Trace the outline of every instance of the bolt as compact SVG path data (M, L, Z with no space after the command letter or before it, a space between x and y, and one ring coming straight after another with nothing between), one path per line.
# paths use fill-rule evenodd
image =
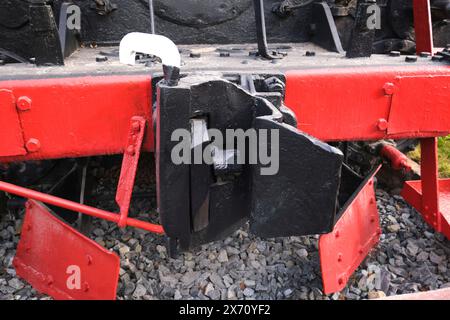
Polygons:
M316 52L312 51L306 51L305 55L308 57L312 57L316 55Z
M132 125L132 130L134 133L138 133L139 132L141 127L139 122L133 122Z
M340 232L338 231L336 231L335 236L335 238L339 238L340 236Z
M128 147L126 152L130 155L133 156L135 155L135 147L131 145L129 146Z
M50 286L54 283L53 277L52 276L48 276L47 279L47 285Z
M244 60L240 63L244 64L248 64L250 62L248 60Z
M388 121L387 123L386 119L379 119L377 123L377 128L381 131L386 131L388 128Z
M192 53L194 52L190 53L190 57L193 58L200 58L201 56L201 54L199 53Z
M88 292L90 288L88 283L86 282L84 282L83 287L84 292Z
M96 62L104 62L108 61L108 57L106 56L97 56L96 58Z
M228 52L221 52L220 55L220 57L230 57L230 53Z
M392 57L399 57L401 54L401 52L399 51L391 51L389 55Z
M29 97L25 96L21 96L23 97L19 97L17 101L17 108L21 111L27 111L31 109L32 101Z
M342 254L338 254L338 260L336 261L341 262L343 261L343 255Z
M431 53L429 52L421 52L420 55L420 57L425 58L427 58L431 56Z
M88 265L92 265L93 261L93 258L89 255L86 256L87 263Z
M388 82L384 84L383 88L386 95L393 95L395 91L395 85L393 83L389 82Z
M417 62L418 59L417 56L407 56L405 59L406 62L411 63Z
M38 139L32 138L31 139L30 138L26 144L26 148L28 152L33 153L39 151L41 147L40 141Z
M341 278L338 279L338 284L340 285L344 284L344 280Z

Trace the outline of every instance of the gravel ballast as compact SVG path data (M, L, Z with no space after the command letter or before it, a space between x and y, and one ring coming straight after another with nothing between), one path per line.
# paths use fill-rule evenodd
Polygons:
M182 253L175 260L169 257L162 237L134 229L121 230L110 222L95 220L91 237L100 244L118 253L121 258L120 280L118 290L118 299L152 300L157 299L224 299L229 300L252 299L334 299L371 299L400 294L450 287L450 242L427 226L417 212L406 204L401 197L391 195L382 190L377 190L378 206L381 216L382 232L380 244L375 248L350 280L348 286L342 292L327 296L323 296L318 251L318 236L282 238L263 240L250 235L246 225L225 240L205 245L191 252ZM12 265L12 261L19 238L21 220L11 215L4 215L0 224L0 299L50 299L39 294L16 275ZM139 197L134 200L131 212L138 218L146 219L155 207L154 199ZM104 197L114 193L114 184L108 178L99 184L96 192ZM144 177L135 189L136 193L154 191L153 183ZM112 200L99 202L106 209L115 210ZM101 170L95 174L102 176L105 172Z

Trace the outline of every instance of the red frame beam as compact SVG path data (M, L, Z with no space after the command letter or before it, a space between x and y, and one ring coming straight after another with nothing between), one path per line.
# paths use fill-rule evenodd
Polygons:
M351 141L413 138L443 136L450 132L450 114L448 110L448 97L450 78L450 67L443 65L432 66L380 67L321 69L291 71L286 74L286 105L296 113L300 130L324 141Z
M20 121L21 135L23 139L8 140L15 141L15 145L3 144L0 150L0 162L5 162L59 158L70 158L124 153L127 142L129 127L129 120L134 116L142 116L148 124L143 147L144 151L154 151L152 112L152 96L151 77L147 75L125 75L123 76L99 76L8 81L0 82L0 89L3 93L0 98L14 100L17 105L17 115ZM4 125L0 132L11 135L17 135L17 121L10 121ZM27 108L21 108L17 102L25 99L29 102ZM11 92L11 98L6 95L5 90Z

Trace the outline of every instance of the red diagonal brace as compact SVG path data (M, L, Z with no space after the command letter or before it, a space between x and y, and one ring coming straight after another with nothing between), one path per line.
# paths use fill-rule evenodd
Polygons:
M118 224L122 228L126 227L131 198L135 180L142 145L144 136L146 121L144 117L132 117L131 124L127 144L122 164L121 172L118 185L116 197L116 201L120 209L120 218Z

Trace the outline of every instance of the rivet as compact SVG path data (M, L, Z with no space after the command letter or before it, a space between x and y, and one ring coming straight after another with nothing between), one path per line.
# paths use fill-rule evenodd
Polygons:
M339 238L340 236L340 232L338 231L336 231L335 236L335 238Z
M22 96L17 99L17 108L21 111L27 111L31 109L32 101L29 97L26 96Z
M96 62L104 62L108 61L108 57L106 56L97 56L96 58Z
M201 54L199 53L190 53L190 57L193 58L200 58L201 56Z
M305 56L310 57L312 57L316 55L316 52L312 51L306 51Z
M136 155L135 154L135 150L134 146L130 145L129 147L128 145L127 152L128 154L132 156Z
M31 153L39 151L41 147L40 141L38 139L32 138L31 139L30 138L26 144L26 147L27 151Z
M412 63L417 62L418 59L417 56L407 56L405 59L406 62Z
M137 133L138 132L140 131L140 127L141 127L139 122L133 122L132 124L132 128L133 132Z
M401 54L401 52L399 51L391 51L389 55L392 57L399 57Z
M48 276L47 279L47 285L50 286L54 283L53 277L52 276Z
M341 285L344 283L344 280L341 278L338 279L338 284Z
M342 254L338 254L338 262L342 262L343 260L343 255Z
M420 57L425 58L432 56L431 55L431 53L429 52L421 52L420 55Z
M86 256L87 263L88 265L92 265L93 261L93 258L89 255Z
M393 83L389 82L388 82L384 84L383 88L386 95L390 95L394 94L395 89L395 85Z
M88 292L90 288L88 283L86 282L84 282L83 286L83 290L86 292Z
M221 52L220 55L220 57L230 57L230 53L228 52Z
M387 120L382 118L377 121L377 128L381 131L386 131L388 128L388 124Z

